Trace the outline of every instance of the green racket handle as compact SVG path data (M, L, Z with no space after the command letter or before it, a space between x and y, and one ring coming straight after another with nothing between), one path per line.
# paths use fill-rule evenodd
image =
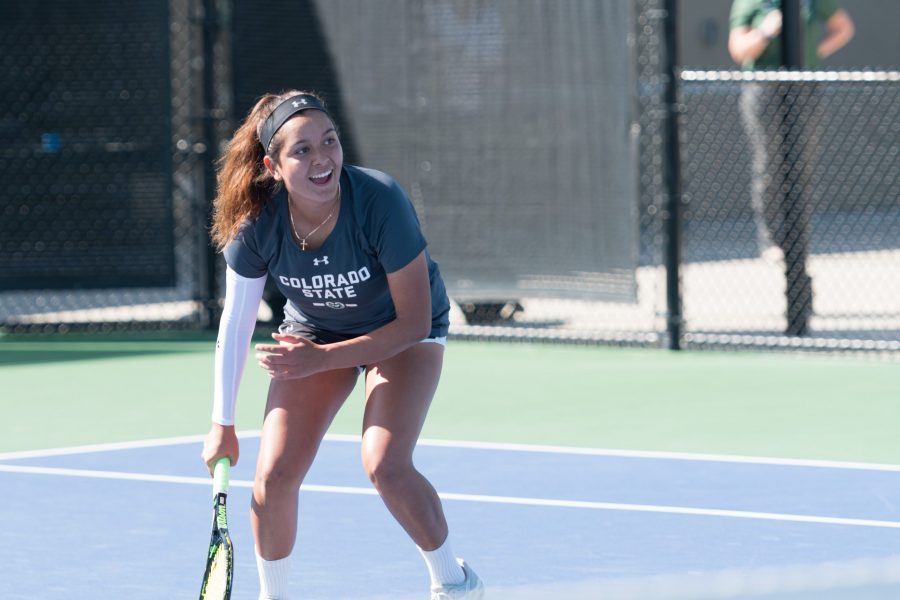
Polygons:
M230 469L231 464L229 458L225 457L218 460L215 465L214 470L213 494L217 495L220 493L227 493L229 485Z

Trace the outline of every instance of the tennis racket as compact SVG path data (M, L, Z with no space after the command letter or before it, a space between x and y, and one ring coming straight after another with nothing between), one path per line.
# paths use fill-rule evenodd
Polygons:
M222 457L215 465L214 472L213 494L214 494L212 531L207 558L206 568L200 593L200 600L230 600L232 587L233 571L233 545L228 531L226 513L226 501L229 482L230 460Z

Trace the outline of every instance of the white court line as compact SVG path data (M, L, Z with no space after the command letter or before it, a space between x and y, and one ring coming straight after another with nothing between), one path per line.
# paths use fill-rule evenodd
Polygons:
M565 500L503 496L465 494L444 492L438 494L443 500L563 508L567 508L719 517L818 524L900 529L900 522L862 519L730 510L669 506ZM0 465L0 472L87 478L199 485L211 486L211 478L147 474L123 472L12 465ZM373 488L303 484L301 490L308 492L362 495L378 495ZM254 482L247 480L230 480L231 487L252 488Z
M424 446L430 446L507 451L556 453L563 454L652 459L736 463L777 466L790 466L856 470L867 470L891 472L900 472L900 465L877 463L820 460L759 457L735 455L676 452L609 449L503 443L474 442L443 440L432 440L422 439L417 444Z
M421 446L486 450L632 458L746 464L892 472L900 472L900 465L895 464L748 456L721 454L630 450L544 445L427 439L420 439L417 444ZM0 453L0 460L9 460L61 456L77 454L135 449L202 442L205 435L193 435L126 442L100 444ZM324 441L360 443L360 435L327 434ZM241 431L238 436L243 439L260 437L260 430Z
M63 456L79 454L117 451L133 449L202 442L205 436L201 435L186 436L111 443L74 446L0 453L0 460L9 460L35 458Z

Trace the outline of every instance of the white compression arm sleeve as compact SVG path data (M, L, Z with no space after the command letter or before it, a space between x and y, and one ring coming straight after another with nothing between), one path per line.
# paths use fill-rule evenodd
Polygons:
M212 422L223 425L234 425L236 400L255 324L267 277L254 278L246 278L236 273L229 267L226 271L226 292L224 306L219 328L215 355L214 396Z

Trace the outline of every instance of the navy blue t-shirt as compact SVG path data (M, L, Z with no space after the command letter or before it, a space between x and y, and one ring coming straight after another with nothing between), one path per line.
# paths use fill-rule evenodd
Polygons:
M427 255L426 242L412 204L398 183L388 175L375 170L345 165L341 174L341 206L336 226L317 251L301 251L292 237L287 195L284 189L273 196L258 217L242 224L236 237L224 249L226 263L241 276L254 279L269 274L286 298L285 313L287 319L301 323L311 330L351 337L370 332L394 320L396 315L385 275L403 268L425 249L431 288L432 320L431 337L446 336L449 324L449 301L437 264Z

